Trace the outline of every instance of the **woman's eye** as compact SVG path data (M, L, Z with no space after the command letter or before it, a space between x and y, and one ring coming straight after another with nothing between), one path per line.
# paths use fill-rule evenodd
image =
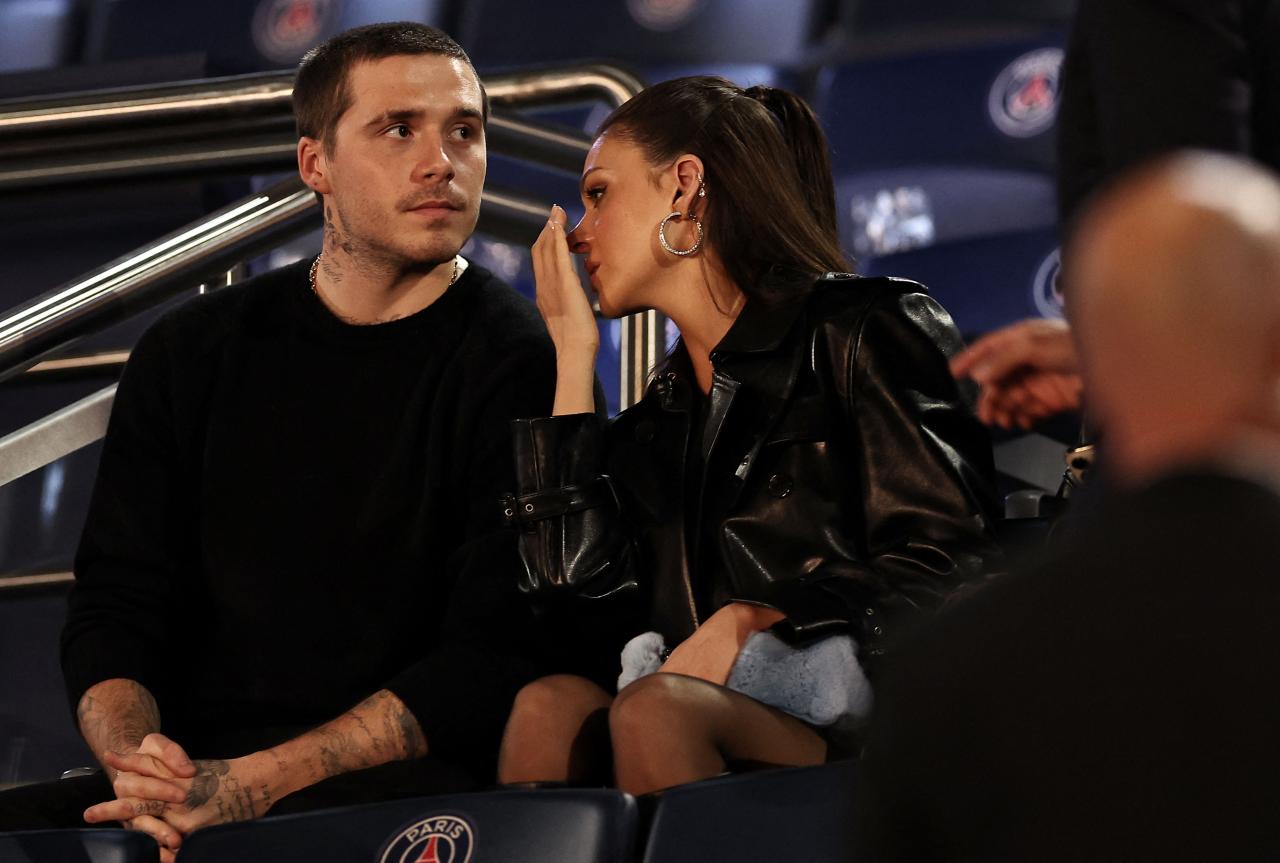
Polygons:
M397 125L390 127L384 134L391 137L402 139L407 138L410 132L409 127L405 124L397 124Z
M584 195L589 201L598 202L603 197L605 190L603 186L598 186L585 190Z

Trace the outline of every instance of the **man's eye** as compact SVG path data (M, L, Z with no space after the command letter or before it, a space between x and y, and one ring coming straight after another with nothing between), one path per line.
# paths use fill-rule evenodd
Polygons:
M453 130L453 134L457 137L463 139L470 139L474 134L470 126L463 125L457 127Z
M398 124L389 128L388 128L384 134L391 137L403 139L408 137L410 130L407 124Z

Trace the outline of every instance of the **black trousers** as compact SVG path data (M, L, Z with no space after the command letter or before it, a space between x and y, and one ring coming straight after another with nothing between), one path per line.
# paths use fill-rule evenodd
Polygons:
M280 799L270 810L269 815L294 814L318 809L446 793L476 790L478 784L469 772L429 756L415 761L397 762L333 777ZM82 816L87 807L115 798L104 772L92 775L23 786L0 792L0 832L24 830L88 827Z

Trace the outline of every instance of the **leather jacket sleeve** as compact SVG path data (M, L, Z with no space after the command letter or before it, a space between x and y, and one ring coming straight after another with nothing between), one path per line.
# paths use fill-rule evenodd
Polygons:
M635 545L610 479L603 471L603 422L595 413L515 420L512 425L519 492L503 499L503 517L520 528L519 548L524 570L520 577L520 590L540 601L565 593L588 599L599 599L633 592L637 586Z
M901 293L878 300L855 334L828 331L823 339L831 362L845 427L854 434L850 482L859 483L863 510L860 543L865 559L832 561L800 577L776 582L757 600L788 615L774 630L784 640L802 641L851 630L866 653L876 654L885 640L919 610L938 606L955 586L980 575L999 552L991 532L990 514L994 511L993 470L989 437L966 403L948 369L948 357L960 349L962 340L946 312L924 293Z

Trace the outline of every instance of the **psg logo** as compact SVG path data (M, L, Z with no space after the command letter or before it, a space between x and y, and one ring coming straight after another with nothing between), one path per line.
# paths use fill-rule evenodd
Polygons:
M1016 59L1000 73L990 90L988 104L991 119L1002 132L1012 137L1028 138L1048 130L1054 123L1057 109L1063 51L1057 48L1045 48L1028 53Z
M254 45L262 55L276 64L293 64L308 50L319 42L322 34L329 30L339 11L337 0L261 0L255 11L252 27Z
M699 4L699 0L627 0L627 7L634 20L642 26L653 31L669 31L681 27L692 17Z
M435 815L415 821L399 830L386 844L377 859L379 863L470 863L475 843L475 830L466 819L455 815Z
M1033 288L1033 300L1036 308L1042 317L1057 319L1064 318L1064 304L1060 281L1061 266L1060 261L1060 251L1056 248L1042 263L1036 273Z

